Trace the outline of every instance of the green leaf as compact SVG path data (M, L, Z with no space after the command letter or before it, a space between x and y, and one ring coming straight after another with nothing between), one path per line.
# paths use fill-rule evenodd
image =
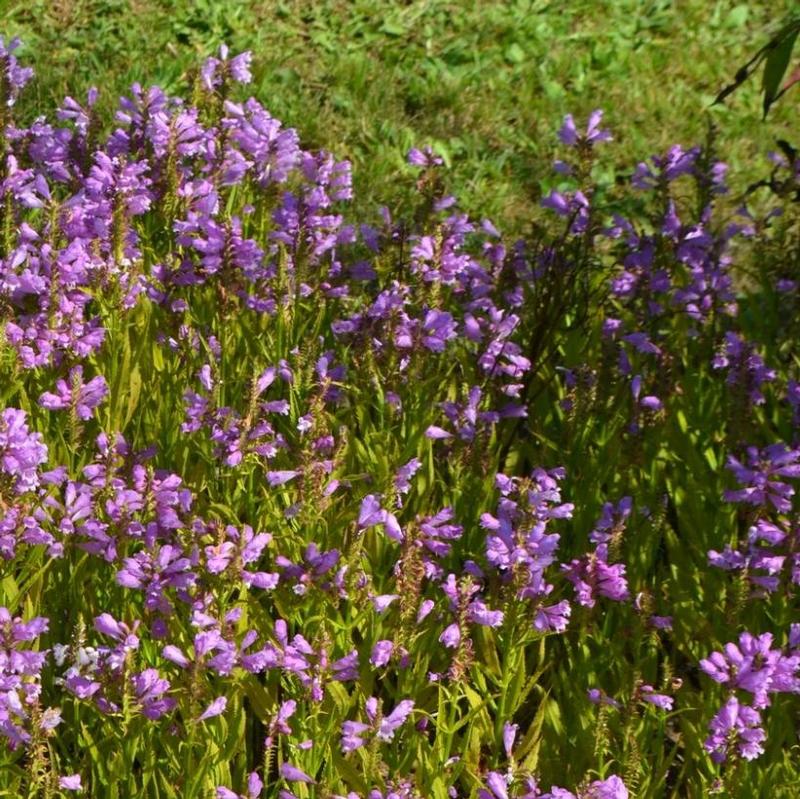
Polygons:
M153 361L153 365L156 371L159 372L164 371L165 365L161 345L156 342L153 342L152 351Z
M441 775L437 775L434 779L431 785L431 792L433 799L449 799L449 795L447 785L445 781Z
M19 586L12 575L8 575L2 579L2 583L0 583L0 589L2 592L2 601L3 605L9 608L13 612L16 608L16 601L20 594Z
M794 46L800 30L800 25L779 42L766 59L763 75L762 85L764 93L763 104L763 112L765 118L770 107L780 94L780 86L789 64Z
M564 728L560 706L557 701L552 700L548 697L543 700L544 712L546 718L551 728L558 737L562 737L564 733Z
M515 42L510 45L505 51L504 56L507 62L514 64L520 64L524 62L526 57L525 51L523 49L519 44Z
M348 787L360 792L366 792L368 787L362 774L349 759L347 759L336 749L332 749L332 765L336 773L347 783Z
M722 89L711 104L716 105L723 102L726 98L741 86L758 68L767 57L785 41L791 37L793 42L800 30L800 19L793 19L782 27L780 31L753 55L750 60L737 70L733 82Z
M128 388L128 402L124 420L121 429L124 430L132 419L138 404L141 393L142 383L141 374L138 366L134 365L130 373Z
M381 31L391 36L401 37L406 35L406 28L401 22L395 19L388 19L382 24Z
M749 16L750 8L747 4L741 4L734 7L729 13L727 19L727 23L730 27L739 28L743 26L747 21Z
M521 741L517 749L516 757L522 760L524 767L532 772L536 771L538 764L539 753L542 737L542 729L545 717L545 710L546 706L549 701L549 690L543 697L532 722L527 732Z
M265 722L270 716L273 710L274 703L274 699L265 688L253 677L250 676L242 681L242 685L244 692L251 704L256 716L260 721Z

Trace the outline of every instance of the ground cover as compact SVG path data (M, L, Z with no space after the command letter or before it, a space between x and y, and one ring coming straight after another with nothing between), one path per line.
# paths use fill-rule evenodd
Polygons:
M22 37L32 54L47 53L47 64L23 105L30 114L55 105L67 94L81 98L92 84L101 88L100 107L108 113L134 80L176 92L202 59L222 42L255 53L253 91L280 120L299 131L308 147L330 149L355 164L356 202L367 210L379 203L408 200L411 191L394 178L409 148L422 141L435 144L450 165L450 185L468 211L501 219L512 233L522 232L537 215L539 200L552 186L553 122L568 112L585 115L602 105L618 134L604 166L608 181L629 169L631 152L640 158L678 142L688 145L704 139L707 122L704 113L719 89L764 40L792 3L582 1L563 4L522 0L509 3L381 2L379 14L371 2L174 2L111 0L4 0L6 30ZM745 185L762 177L764 154L777 137L789 137L797 103L788 102L776 108L766 126L761 121L756 80L712 114L719 127L721 149Z

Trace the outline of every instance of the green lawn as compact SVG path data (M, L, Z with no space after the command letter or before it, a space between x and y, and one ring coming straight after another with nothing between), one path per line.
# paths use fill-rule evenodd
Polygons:
M523 0L504 2L393 2L318 0L314 2L261 2L198 0L0 0L6 36L21 35L38 74L38 88L26 93L27 108L46 108L67 93L82 95L91 84L101 87L108 108L133 80L156 82L176 92L200 60L226 41L233 50L252 49L255 59L253 92L281 119L298 129L306 145L328 148L354 161L359 204L400 201L413 184L396 180L406 150L414 144L435 143L452 165L452 187L466 210L494 217L507 229L518 229L530 220L551 177L550 166L555 150L554 130L565 112L584 115L597 106L604 108L616 137L614 161L627 165L675 142L694 143L706 135L706 109L715 94L762 43L791 3L638 0L551 2ZM796 98L790 95L776 107L767 123L761 123L757 81L752 81L711 114L719 127L719 149L745 183L763 176L763 155L777 136L789 137L788 122L796 113Z

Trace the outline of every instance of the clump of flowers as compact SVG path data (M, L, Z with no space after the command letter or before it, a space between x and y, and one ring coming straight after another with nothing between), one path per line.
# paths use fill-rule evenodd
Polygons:
M583 125L568 114L556 136L567 152L542 200L541 217L520 240L509 239L494 221L468 215L446 188L445 158L430 147L412 148L399 176L414 191L407 206L356 212L352 164L330 152L310 150L246 90L258 70L256 57L222 47L195 72L189 99L135 84L106 121L97 89L63 100L54 117L16 118L17 100L33 73L17 61L18 40L0 40L0 727L6 746L3 787L9 794L54 797L64 791L241 799L319 795L350 798L621 799L660 791L705 796L721 781L751 792L798 782L791 761L738 767L790 739L771 708L800 692L800 625L792 624L800 575L795 479L800 477L797 378L785 329L795 314L797 160L789 149L766 185L780 201L761 218L745 206L731 216L717 205L727 190L727 167L715 155L713 133L702 147L675 146L609 183L601 146L613 139L598 110ZM733 280L747 253L778 261L746 281ZM701 643L710 654L698 663L721 697L688 679ZM695 710L710 722L705 746L697 742ZM725 475L736 482L717 501Z

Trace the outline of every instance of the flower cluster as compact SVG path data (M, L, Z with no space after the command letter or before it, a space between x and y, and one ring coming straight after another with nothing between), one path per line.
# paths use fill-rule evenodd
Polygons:
M800 692L800 627L777 630L791 623L800 575L795 479L800 476L797 422L800 400L786 336L766 311L768 296L789 320L794 293L788 285L734 286L733 257L758 238L760 253L787 249L795 208L761 221L744 207L733 222L718 219L726 169L709 147L671 149L637 165L621 199L595 180L608 133L597 110L583 127L567 115L557 137L567 152L530 235L510 242L489 219L473 219L444 188L444 158L429 146L411 149L401 177L416 188L411 206L354 219L352 165L328 152L310 151L255 98L241 97L255 70L251 54L221 50L198 69L190 101L135 84L106 126L96 90L24 125L14 103L32 74L0 38L0 389L0 730L9 747L9 791L27 795L106 789L137 796L169 785L177 795L243 799L320 795L361 799L479 796L483 799L622 799L672 784L675 792L703 796L717 779L766 750L768 709ZM698 688L678 675L698 656L696 631L711 653L699 666L721 689ZM696 741L690 706L712 720L704 750ZM761 598L742 620L748 589ZM717 500L728 472L738 484Z

